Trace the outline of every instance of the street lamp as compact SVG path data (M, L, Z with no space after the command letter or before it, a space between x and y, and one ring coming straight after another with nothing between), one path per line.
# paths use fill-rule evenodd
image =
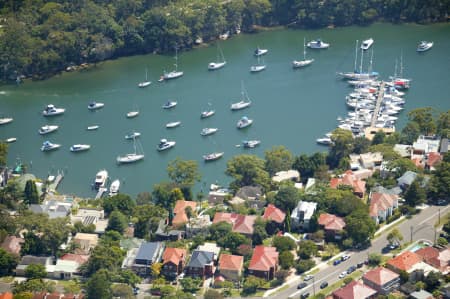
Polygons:
M313 295L315 296L316 295L315 290L315 278L313 275Z

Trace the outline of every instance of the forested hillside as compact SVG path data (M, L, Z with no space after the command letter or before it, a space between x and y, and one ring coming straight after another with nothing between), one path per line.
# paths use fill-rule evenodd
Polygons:
M192 48L197 38L202 38L205 42L217 38L222 32L241 30L245 32L255 31L255 25L264 26L286 25L299 28L318 28L328 26L345 26L355 24L364 25L379 20L394 22L416 22L423 23L445 21L450 9L450 0L325 0L321 1L301 0L102 0L62 0L56 1L32 0L2 0L0 4L1 15L0 24L0 77L2 81L14 80L18 77L46 78L70 66L88 62L96 62L122 56L154 52L163 53L172 51L176 46L180 48Z

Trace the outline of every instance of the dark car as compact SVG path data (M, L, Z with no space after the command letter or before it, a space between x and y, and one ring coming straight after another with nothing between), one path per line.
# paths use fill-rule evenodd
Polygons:
M388 244L387 246L383 247L381 251L381 253L386 254L390 252L391 249Z
M301 299L305 299L309 297L310 295L310 293L305 293L300 296Z
M341 263L341 260L336 260L333 262L333 266L334 264L335 266Z
M359 262L361 263L357 263L357 268L360 268L364 266L364 262Z
M308 284L304 282L300 283L297 287L297 289L301 289L305 288Z
M347 273L349 274L355 271L356 270L356 266L351 266L347 269Z
M320 285L320 289L323 289L327 287L328 286L328 282L322 282Z

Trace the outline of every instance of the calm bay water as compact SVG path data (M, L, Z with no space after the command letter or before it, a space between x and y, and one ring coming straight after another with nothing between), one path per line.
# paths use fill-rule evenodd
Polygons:
M429 26L377 24L369 27L353 27L312 31L276 30L253 35L241 35L220 43L227 62L226 68L209 73L206 65L217 57L215 45L179 54L179 69L185 72L184 78L158 84L157 80L164 69L173 69L174 57L154 55L137 56L106 62L86 71L69 73L41 82L28 82L19 86L0 86L0 112L2 117L11 116L15 122L0 127L0 140L15 136L19 140L9 146L9 165L14 166L17 159L29 165L30 171L42 179L61 170L67 174L59 188L59 192L87 197L95 195L90 186L96 173L101 169L107 169L111 179L119 178L122 182L121 191L132 195L152 189L152 185L167 179L166 169L168 162L177 158L198 160L203 178L196 188L216 182L225 184L230 180L225 175L226 161L236 154L251 153L264 157L264 151L275 145L284 145L296 155L327 150L315 144L315 139L336 127L336 117L346 115L345 96L350 90L346 83L336 77L336 72L353 70L355 41L373 37L375 41L373 67L385 79L394 73L395 60L403 56L404 76L413 79L412 87L406 96L406 108L400 116L397 128L402 128L409 110L419 107L430 106L442 111L450 110L450 38L450 24L441 24ZM307 56L315 59L315 63L306 69L292 70L291 64L292 59L301 59L303 38L309 40L319 37L332 44L328 50L316 51L309 50ZM133 151L133 144L123 137L133 129L142 133L140 141L146 155L145 160L131 165L116 165L116 156ZM249 67L257 62L252 54L257 45L270 51L264 58L268 70L257 74L250 74ZM229 108L231 103L239 100L242 80L253 103L249 109L233 112ZM67 109L63 116L44 118L40 112L50 103ZM177 141L176 147L166 152L157 152L156 147L161 137ZM225 158L211 163L203 163L201 156L214 151L225 151ZM63 145L58 151L42 153L39 148L46 139ZM250 150L235 147L245 139L261 139L260 147ZM246 130L236 130L236 122L244 115L254 119L254 124ZM37 131L43 124L57 124L61 128L56 132L43 137ZM415 47L420 40L434 41L434 47L426 53L418 54ZM72 154L68 148L75 143L91 143L91 151ZM136 84L144 79L146 67L153 82L149 88L139 89ZM87 106L90 100L104 102L106 107L95 112L88 111ZM208 137L199 136L203 127L218 127L220 132ZM178 101L178 106L169 112L160 108L170 98ZM216 109L216 114L208 119L200 120L200 112L209 108ZM174 129L165 129L165 123L180 120L183 125ZM126 119L126 113L137 108L141 113L136 119ZM95 124L101 127L96 131L86 131L87 126ZM366 69L369 58L366 53L364 65Z

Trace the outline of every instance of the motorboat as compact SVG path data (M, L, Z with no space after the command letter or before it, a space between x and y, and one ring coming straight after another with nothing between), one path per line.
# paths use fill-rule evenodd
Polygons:
M216 70L221 68L225 66L226 64L226 62L222 51L218 44L217 45L217 58L216 62L212 62L208 64L208 70Z
M176 142L174 141L169 141L166 139L161 139L158 145L157 150L159 151L163 151L171 148L175 146L176 144Z
M12 138L8 138L4 141L7 143L12 143L17 141L17 138L15 137L10 137Z
M215 110L209 110L201 112L201 118L207 118L213 116L215 114Z
M110 197L113 196L117 195L119 191L120 187L120 181L121 180L117 179L113 181L110 186L109 191L109 195Z
M253 121L253 120L248 118L247 116L243 116L237 123L237 127L238 129L242 129L248 127L248 126L252 125Z
M13 120L13 118L0 118L0 125L7 124L7 123L11 123Z
M137 138L141 136L141 133L139 132L130 132L129 134L125 135L125 139L129 140Z
M176 69L170 72L164 72L163 76L162 77L163 80L167 80L174 79L178 78L184 75L183 71L178 71L178 61L177 48L175 48L176 52L175 58L176 62L174 65Z
M89 150L91 146L87 144L75 144L71 146L70 149L71 152L77 152Z
M41 127L38 132L40 133L38 134L44 135L55 131L60 127L56 125L45 125Z
M88 126L87 129L89 131L97 130L99 127L98 125L91 125L93 126Z
M423 52L428 50L432 48L434 44L433 42L423 41L422 41L418 44L417 51L418 52Z
M218 128L203 128L200 133L202 136L206 136L211 135L217 132L218 130Z
M303 49L303 60L294 60L292 63L293 68L299 68L304 67L310 65L314 62L314 59L306 59L306 49L305 40L304 38Z
M150 86L152 82L148 80L148 71L146 68L145 79L145 80L139 83L138 82L138 87L140 88L144 88L149 86L149 84Z
M332 143L332 142L331 138L327 137L322 137L324 138L320 138L316 139L316 141L318 144L327 145L331 145Z
M91 110L96 110L104 107L104 103L102 103L93 101L88 104L88 109Z
M43 116L54 116L63 114L65 111L65 109L63 108L56 108L53 104L49 104L42 112Z
M371 47L374 42L373 38L368 38L370 39L364 40L361 44L361 46L360 46L362 50L367 50Z
M262 142L259 140L247 140L243 141L243 147L246 148L254 148L260 144Z
M181 125L181 121L177 121L173 122L170 122L166 124L166 128L173 128L177 127Z
M126 116L128 118L133 118L139 115L139 111L131 111L127 113Z
M313 49L325 49L329 47L331 45L328 43L323 42L321 39L315 39L317 40L313 40L307 43L307 47Z
M62 145L58 144L54 144L49 141L44 141L42 147L41 146L41 151L49 151L57 149Z
M203 158L205 162L208 162L217 160L223 156L224 154L224 152L213 152L215 153L206 154L208 155L203 155Z
M169 101L163 105L162 108L165 109L170 109L176 106L177 104L177 102L175 101Z
M100 170L96 175L94 182L94 188L97 190L101 188L105 188L108 177L108 172L105 170Z
M268 53L268 49L262 49L258 47L257 47L254 52L254 55L258 57L259 56L260 56L264 55Z

